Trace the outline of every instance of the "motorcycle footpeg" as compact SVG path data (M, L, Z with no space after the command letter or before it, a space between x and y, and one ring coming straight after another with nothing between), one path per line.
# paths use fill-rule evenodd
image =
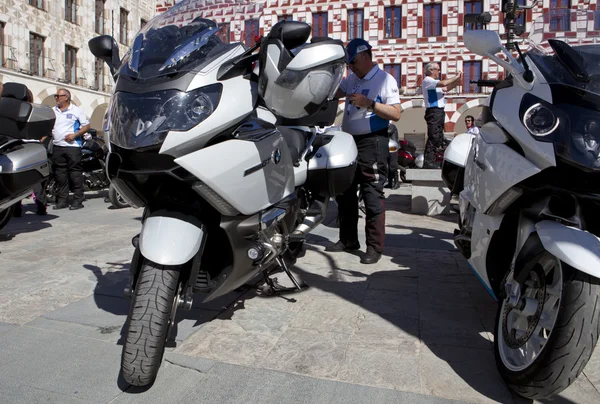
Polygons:
M139 244L139 240L140 234L137 235L133 237L131 242L132 242L133 247L137 249Z

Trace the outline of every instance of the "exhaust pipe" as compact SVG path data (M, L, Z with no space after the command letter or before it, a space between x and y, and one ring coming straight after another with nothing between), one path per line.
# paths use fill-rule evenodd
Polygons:
M322 223L325 218L329 202L329 198L326 198L324 202L316 200L313 203L309 208L303 222L294 230L290 236L291 241L303 241L309 233Z

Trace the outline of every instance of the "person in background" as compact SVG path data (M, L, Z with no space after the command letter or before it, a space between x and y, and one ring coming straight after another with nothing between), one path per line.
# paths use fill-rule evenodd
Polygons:
M473 116L469 115L465 118L466 129L467 127L467 131L466 133L477 135L479 134L479 129L475 124L475 120Z
M83 209L84 189L81 161L81 154L82 137L91 127L88 119L79 107L71 103L71 93L66 89L60 88L54 96L57 104L54 108L56 120L52 135L53 147L52 156L53 166L57 187L57 202L53 209L63 209L68 207L69 184L74 194L74 200L69 210Z
M385 230L385 210L383 189L389 169L387 161L389 154L388 139L388 128L391 121L398 121L401 115L398 85L394 77L379 68L372 56L371 45L364 40L359 38L351 40L346 49L348 57L347 63L352 73L342 81L336 94L337 98L347 98L342 123L342 130L353 135L358 151L358 162L353 185L337 199L340 228L340 240L325 249L331 252L355 251L361 248L358 238L358 223L359 213L357 187L360 186L364 200L366 212L366 221L365 228L367 249L360 262L364 264L373 264L379 261L384 248Z
M438 63L432 62L425 65L425 78L422 83L422 91L426 110L425 115L425 120L427 124L427 139L424 158L424 169L439 168L439 163L434 162L437 149L443 146L444 142L445 102L445 93L453 89L459 84L462 77L462 71L452 78L444 80L440 80L440 67Z

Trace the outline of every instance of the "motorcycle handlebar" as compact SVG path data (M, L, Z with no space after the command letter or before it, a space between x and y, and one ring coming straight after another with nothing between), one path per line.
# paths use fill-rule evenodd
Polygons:
M501 80L471 80L470 82L471 84L475 84L480 87L494 87L503 81Z

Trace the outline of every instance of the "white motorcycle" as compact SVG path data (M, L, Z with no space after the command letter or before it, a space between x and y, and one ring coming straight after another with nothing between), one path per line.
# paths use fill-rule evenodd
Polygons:
M509 75L505 80L497 83L482 114L479 135L461 134L454 139L446 151L442 170L445 183L459 197L460 217L455 243L487 290L499 303L495 325L494 346L497 366L501 375L512 390L526 398L539 399L556 395L566 388L580 375L592 354L600 333L600 222L598 214L600 206L600 45L597 38L590 36L596 17L593 13L572 11L566 22L576 34L566 34L560 41L550 29L552 17L547 13L534 22L529 37L530 49L518 60L501 44L498 33L490 31L467 31L463 38L469 51L488 58L504 68Z
M116 81L109 109L110 152L107 163L107 171L112 183L132 207L145 207L141 234L132 241L136 247L131 266L131 281L126 293L133 298L128 319L129 324L122 356L122 375L128 383L141 386L151 384L155 379L178 307L190 310L195 292L202 293L206 302L233 291L260 274L264 275L263 293L269 294L299 290L304 286L287 270L300 251L306 235L323 220L329 199L345 191L353 181L358 151L351 135L340 131L319 134L317 128L334 124L338 101L333 98L345 70L346 53L342 41L323 38L306 43L312 27L302 22L281 22L273 26L268 36L248 50L242 43L224 44L218 37L219 28L215 22L203 18L194 1L184 0L149 22L135 38L128 54L120 61L116 43L110 35L93 38L89 44L93 54L107 61ZM286 289L269 276L276 270L284 271L295 285Z

